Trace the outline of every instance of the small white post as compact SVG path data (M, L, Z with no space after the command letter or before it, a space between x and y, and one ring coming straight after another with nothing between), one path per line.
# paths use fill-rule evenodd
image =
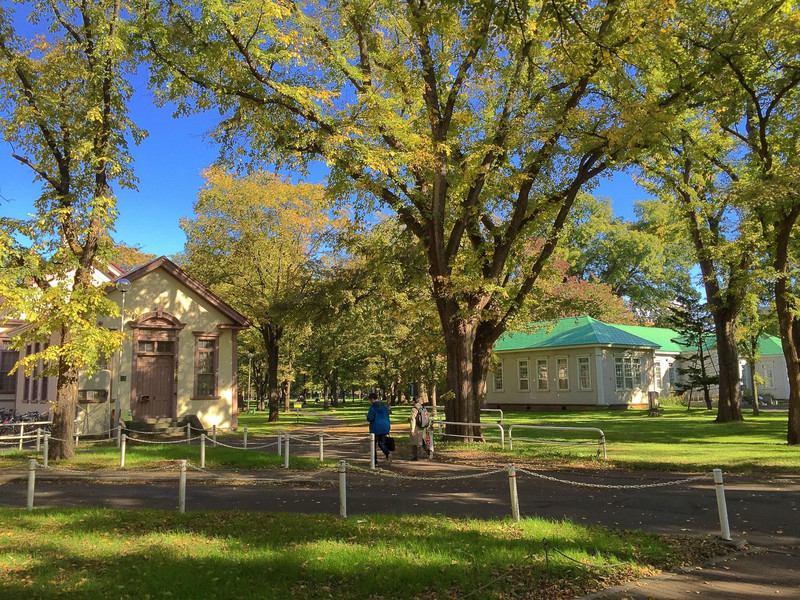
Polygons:
M48 467L49 441L50 434L48 431L45 435L43 445L43 467L46 468Z
M722 474L721 469L714 469L713 472L718 510L719 514L721 530L721 538L727 541L731 540L726 503Z
M212 434L213 446L216 447L217 445L216 436L217 432L217 428L215 424L213 425L212 426Z
M429 458L433 459L434 453L434 434L433 429L434 428L430 427L426 429L429 433L429 454L430 452Z
M243 447L246 451L247 447L248 435L248 430L247 426L244 426L243 431Z
M191 440L191 424L187 422L186 427L187 442L190 442Z
M289 470L290 438L288 433L284 436L285 438L284 464L285 469Z
M512 513L512 517L516 522L520 521L519 501L518 497L516 475L514 464L509 463L508 468L508 472L510 492Z
M179 513L185 513L186 487L186 468L187 460L181 460L180 463L179 491Z
M277 432L277 448L278 456L282 456L282 452L283 434L282 429L279 428Z
M200 467L205 469L205 459L206 441L206 437L205 433L201 434L200 455Z
M340 518L347 518L346 503L346 460L340 460L339 467L340 500Z
M74 445L77 449L79 442L79 436L78 432L75 432L74 441Z
M24 430L25 426L24 422L20 424L19 448L20 453L23 449Z
M120 452L120 467L121 469L125 467L126 444L127 436L123 433L121 437Z
M42 438L41 431L41 427L37 427L36 431L37 435L36 440L36 452L38 453L41 449L41 436Z
M373 471L376 467L376 447L375 434L371 432L370 437L370 467Z
M117 422L115 435L116 437L116 444L118 448L121 444L121 440L122 430L121 426Z
M323 431L319 431L319 460L322 461L324 460L324 443L323 441L324 435Z
M35 483L36 473L36 459L29 459L29 475L28 479L27 500L27 508L30 512L33 509L34 503Z

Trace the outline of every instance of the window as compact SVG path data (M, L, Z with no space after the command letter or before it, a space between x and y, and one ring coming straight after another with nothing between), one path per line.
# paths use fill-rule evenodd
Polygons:
M217 352L218 338L209 336L197 336L195 342L195 397L217 397Z
M763 364L764 380L764 384L766 388L775 388L775 383L773 366L770 362L770 364Z
M17 374L9 375L9 371L14 367L18 359L18 352L11 348L11 342L3 339L0 343L0 393L14 393L16 389L16 382Z
M528 360L518 360L518 373L519 391L528 391L530 388L529 383L529 379Z
M537 389L541 391L546 391L549 389L548 376L548 368L547 359L538 359L537 362Z
M569 389L568 366L568 358L557 358L557 366L558 388L561 391Z
M47 397L47 378L40 376L43 369L43 363L40 359L36 364L30 376L25 376L23 387L23 402L29 402L38 403L45 402ZM26 355L36 354L43 351L47 348L47 344L34 343L26 346Z
M626 357L615 357L616 390L628 390L637 388L641 388L642 384L641 365L641 358Z
M578 381L580 390L591 390L591 385L590 361L589 357L578 357Z
M503 391L503 367L502 363L498 363L494 371L494 391Z
M655 390L660 390L662 382L662 376L661 363L655 361L654 368L654 380Z

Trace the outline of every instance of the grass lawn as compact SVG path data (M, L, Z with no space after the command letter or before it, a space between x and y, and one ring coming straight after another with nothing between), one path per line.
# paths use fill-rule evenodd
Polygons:
M362 515L344 519L323 515L211 512L180 514L163 512L83 509L26 511L0 508L0 596L2 600L70 598L74 600L163 599L350 599L541 598L567 598L664 569L695 562L724 551L713 542L661 537L638 532L614 532L567 522L453 519L437 516L396 516Z

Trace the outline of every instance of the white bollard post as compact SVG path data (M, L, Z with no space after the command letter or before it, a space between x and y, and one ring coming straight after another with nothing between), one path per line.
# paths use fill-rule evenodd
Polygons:
M321 430L319 433L319 460L322 461L324 460L324 453L323 440L324 434Z
M43 467L46 468L48 467L49 441L50 436L49 432L45 434L43 445Z
M288 433L283 437L285 438L284 465L285 469L289 470L290 438Z
M191 424L187 422L186 426L187 442L191 442Z
M29 459L29 475L28 479L27 502L27 508L30 512L33 509L34 503L35 486L36 468L36 459Z
M346 460L340 460L339 467L340 500L340 518L347 518L346 503Z
M721 469L714 469L713 472L718 510L719 514L721 530L721 538L727 541L731 540L726 503L722 474Z
M185 513L186 487L186 468L187 460L181 460L180 463L179 491L179 513Z
M74 438L74 444L75 448L77 448L79 443L79 435L76 431Z
M205 460L206 440L206 436L204 432L201 436L200 459L200 467L205 469Z
M277 448L278 456L282 456L282 450L283 436L282 429L278 429L277 436Z
M37 435L36 440L36 453L40 452L41 448L41 436L42 438L41 431L41 427L37 427L36 431Z
M121 426L117 423L116 427L116 431L115 435L116 439L116 444L118 448L121 444L121 440L122 430Z
M217 445L216 436L217 430L216 425L213 425L212 428L212 433L213 447L216 447Z
M247 426L244 426L243 431L243 447L246 451L247 447L247 443L248 431Z
M25 425L26 424L22 423L21 422L20 427L19 448L20 453L23 449L24 429Z
M373 471L376 467L376 447L375 434L371 433L370 436L370 467Z
M430 452L429 458L432 459L434 455L434 433L432 428L428 428L427 431L429 431L429 454Z
M123 433L121 437L120 452L120 467L121 469L125 467L126 444L127 436Z
M520 515L515 468L513 464L509 463L508 468L508 472L510 492L511 499L512 517L516 522L520 522Z

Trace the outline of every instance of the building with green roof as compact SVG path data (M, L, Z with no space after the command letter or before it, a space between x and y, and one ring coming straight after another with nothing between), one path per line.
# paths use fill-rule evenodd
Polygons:
M488 381L485 405L489 407L558 410L605 407L612 408L648 407L651 395L670 395L680 378L678 368L694 351L677 342L678 333L666 328L610 324L586 316L563 318L556 322L533 323L523 331L507 332L494 346L494 367ZM778 398L788 397L788 384L779 339L766 335L762 343L762 360L756 368L765 380L763 392ZM712 350L709 368L715 369L715 357Z

